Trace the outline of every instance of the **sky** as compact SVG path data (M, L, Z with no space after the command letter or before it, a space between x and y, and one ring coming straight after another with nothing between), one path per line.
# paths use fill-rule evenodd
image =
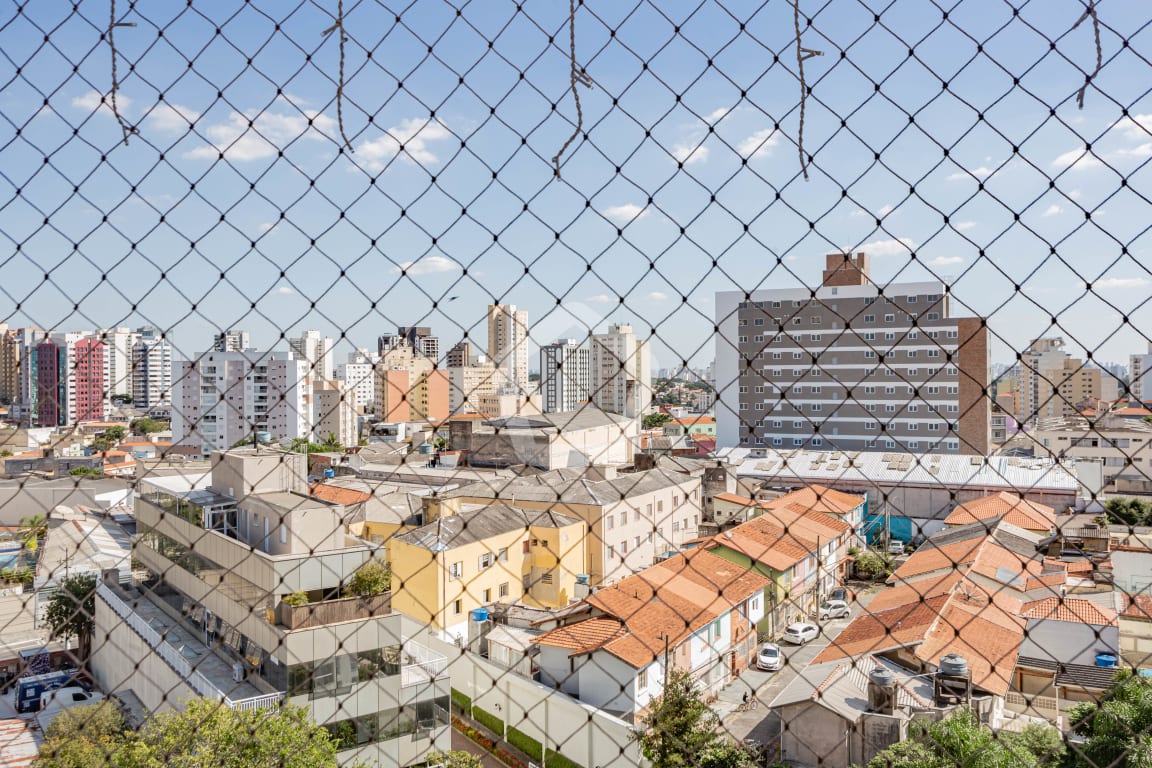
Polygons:
M797 149L800 117L793 7L788 1L587 2L576 13L576 59L592 82L578 87L584 132L564 152L558 180L551 161L575 129L567 4L559 0L388 3L345 1L344 145L338 122L339 32L321 34L334 22L336 2L119 3L115 37L119 115L135 131L126 142L110 103L112 54L106 40L109 3L86 1L0 8L0 320L61 330L152 324L165 330L183 356L196 356L220 328L247 328L261 348L313 327L359 348L399 325L431 325L445 349L466 334L483 344L486 304L507 301L529 311L534 343L584 336L610 322L630 322L653 342L654 368L713 360L716 291L818 284L825 252L867 250L877 283L939 278L949 283L955 313L988 316L995 361L1008 361L1035 336L1062 335L1072 350L1123 363L1152 338L1150 211L1152 5L1116 0L1097 2L1103 63L1077 108L1077 92L1095 63L1093 28L1078 0L1034 0L1019 7L993 0L800 1L803 45L823 53L805 60L804 148L813 158L804 181Z

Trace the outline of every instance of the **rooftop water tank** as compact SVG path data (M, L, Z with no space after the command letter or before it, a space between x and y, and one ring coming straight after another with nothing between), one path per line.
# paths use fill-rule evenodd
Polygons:
M489 611L485 608L478 608L470 610L470 617L472 621L480 623L485 622L489 619Z
M966 660L958 654L952 653L943 656L940 660L939 669L942 674L953 676L966 676L968 673L968 666Z
M588 585L591 577L587 574L576 574L576 583L582 585Z
M435 447L432 443L428 442L422 442L418 448L419 454L424 455L431 455L435 453Z
M323 476L330 479L335 477L335 472L333 468L329 467L324 469Z
M1097 653L1095 656L1095 663L1097 667L1103 667L1108 668L1118 666L1118 659L1117 655L1110 653Z
M256 431L256 438L257 442L261 444L265 444L271 442L271 434L266 431Z
M882 666L878 666L869 673L869 681L876 685L884 687L889 687L893 685L895 681L894 676L890 670Z

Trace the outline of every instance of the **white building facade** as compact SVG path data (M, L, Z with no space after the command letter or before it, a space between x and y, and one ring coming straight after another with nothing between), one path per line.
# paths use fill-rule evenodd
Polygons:
M543 412L560 412L576 410L591 399L590 369L591 351L573 339L562 339L540 348L540 389Z
M336 366L336 379L343 382L351 393L354 407L361 412L370 412L373 408L376 386L375 366L379 359L378 355L372 355L366 350L359 350L348 354L347 361Z
M522 390L528 387L528 313L524 310L518 310L515 305L497 305L488 306L488 356L496 367L502 371L511 385Z
M173 347L156 328L141 328L135 335L135 340L132 347L132 364L131 393L135 408L147 410L172 400Z
M591 341L589 383L592 403L602 410L634 418L640 416L652 401L650 354L648 340L637 339L632 325L618 324L609 326L607 332L592 334Z

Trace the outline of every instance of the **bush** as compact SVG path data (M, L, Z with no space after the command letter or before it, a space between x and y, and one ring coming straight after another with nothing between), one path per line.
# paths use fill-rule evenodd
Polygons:
M33 585L35 576L34 572L30 567L24 566L19 567L0 569L0 581L21 584L25 587L30 587Z
M886 577L890 572L890 562L884 557L876 553L870 552L863 552L855 561L855 568L858 576L872 580L877 580Z
M509 744L515 747L535 761L540 761L543 756L543 747L541 743L513 727L509 727L506 738Z
M307 593L304 591L298 591L288 595L283 598L283 602L287 605L292 606L303 606L309 604L310 600Z
M504 735L504 728L503 721L499 718L478 707L473 707L472 716L476 721L500 737Z
M362 597L371 597L386 593L390 588L391 573L387 565L374 561L367 561L357 570L347 584L347 591L354 595Z
M454 688L449 692L453 703L466 715L471 715L471 698L465 694Z
M546 751L544 764L549 768L582 768L584 767L567 758L558 752L548 749Z

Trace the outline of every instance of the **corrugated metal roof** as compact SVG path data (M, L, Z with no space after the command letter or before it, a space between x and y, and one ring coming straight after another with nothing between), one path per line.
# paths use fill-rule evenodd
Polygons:
M38 755L43 736L35 721L16 718L0 719L0 768L25 768L32 765Z
M878 485L895 484L947 487L968 486L993 489L1064 491L1078 492L1079 481L1069 467L1049 459L1025 459L944 454L905 454L870 452L843 452L848 461L826 461L836 452L801 449L789 450L738 448L719 449L719 454L738 467L737 475L786 484L846 481Z

